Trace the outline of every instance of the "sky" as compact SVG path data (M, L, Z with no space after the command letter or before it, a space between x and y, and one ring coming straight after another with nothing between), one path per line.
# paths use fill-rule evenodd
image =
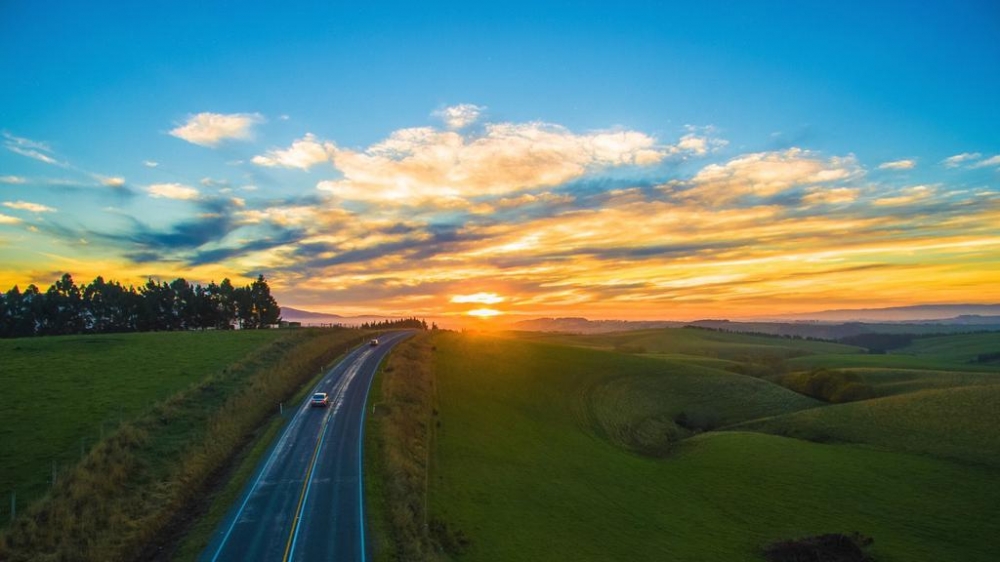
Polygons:
M246 282L263 273L280 305L345 315L378 314L449 318L571 316L605 319L746 318L829 309L956 303L1000 303L1000 9L994 1L860 2L294 2L0 2L0 290L36 283L43 290L68 271L82 285L99 275L137 286L147 279Z

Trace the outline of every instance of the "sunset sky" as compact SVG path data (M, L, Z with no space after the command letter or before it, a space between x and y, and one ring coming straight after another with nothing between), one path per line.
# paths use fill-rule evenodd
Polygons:
M281 305L340 314L553 316L630 319L739 318L838 308L1000 302L1000 10L996 1L858 2L326 2L322 3L56 2L0 1L0 290L34 283L45 289L66 271L82 284L100 275L127 283L182 277L196 283L266 276Z

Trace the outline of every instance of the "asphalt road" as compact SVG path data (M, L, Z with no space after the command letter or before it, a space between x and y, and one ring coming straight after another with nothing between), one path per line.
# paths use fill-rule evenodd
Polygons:
M393 346L410 335L407 331L381 335L377 347L364 346L354 350L326 374L313 392L328 392L331 404L326 408L309 407L308 398L297 408L281 436L261 463L248 485L214 535L212 541L199 559L205 561L367 561L370 557L370 547L366 542L361 456L361 439L367 394L378 365Z

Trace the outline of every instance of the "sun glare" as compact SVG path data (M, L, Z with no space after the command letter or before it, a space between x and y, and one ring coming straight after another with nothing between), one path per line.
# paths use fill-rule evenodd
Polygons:
M467 315L476 317L481 318L489 318L498 316L502 314L500 311L493 309L485 308L481 308L468 311Z

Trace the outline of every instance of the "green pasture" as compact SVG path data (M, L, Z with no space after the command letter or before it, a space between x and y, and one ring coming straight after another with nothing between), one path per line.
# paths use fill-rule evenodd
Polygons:
M718 359L775 344L800 354L831 352L820 342L759 338L690 330L664 330L638 337L541 335L493 337L470 334L440 334L435 341L434 362L440 427L435 429L429 490L430 514L471 541L456 560L695 560L704 561L763 560L759 549L771 541L821 533L857 531L874 538L873 553L879 562L959 560L984 561L995 559L995 537L1000 535L997 437L1000 433L1000 386L982 385L919 392L836 406L821 404L764 381L685 361L603 351L626 345L642 345L654 353L699 353ZM726 430L702 432L678 429L674 422L680 412L708 417ZM636 435L676 439L671 448L654 457L636 445ZM843 358L858 357L856 349L842 346ZM919 440L939 442L937 447L914 446Z
M842 442L863 444L887 450L916 453L942 458L1000 468L1000 384L985 385L921 391L883 398L829 406L748 423L739 427L818 442Z
M160 401L289 333L276 330L171 332L84 336L47 337L0 340L0 494L5 499L0 504L5 514L9 509L9 493L16 489L18 505L25 505L48 488L54 462L57 473L80 460L81 453L125 421L148 410L152 404Z
M893 354L915 356L919 358L932 358L936 360L944 360L959 363L971 363L981 354L1000 353L1000 332L990 332L988 333L966 334L917 338L908 346L897 350L893 350ZM994 364L991 368L1000 373L1000 366Z
M739 361L755 357L772 357L790 358L814 354L854 354L863 352L862 348L824 341L753 335L688 328L670 328L666 329L645 330L587 335L536 333L524 333L519 335L524 339L575 346L611 350L642 352L653 354L681 354L697 357L701 360L708 359Z

